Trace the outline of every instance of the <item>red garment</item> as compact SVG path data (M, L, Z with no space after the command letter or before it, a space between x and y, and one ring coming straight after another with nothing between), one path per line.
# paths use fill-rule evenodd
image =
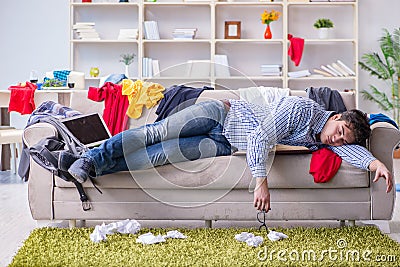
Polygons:
M105 100L105 108L103 112L103 118L112 135L116 135L126 129L128 118L126 114L127 109L129 105L127 96L122 95L122 85L114 84L110 82L106 82L101 88L89 87L88 94L88 99L98 102Z
M313 152L310 164L310 169L309 173L313 175L315 183L323 183L327 182L334 177L341 165L342 161L341 157L340 157L335 153L331 150L327 148L323 148Z
M290 45L288 51L288 55L292 58L290 59L294 62L295 66L298 66L301 60L303 52L304 46L304 39L298 37L294 37L290 34L288 34L288 40L290 41Z
M9 112L14 111L21 113L22 115L26 114L30 114L35 110L34 95L35 91L37 87L36 84L30 83L31 82L26 82L26 83L22 85L11 86L7 89L11 90L11 93L9 102L9 106L8 110Z

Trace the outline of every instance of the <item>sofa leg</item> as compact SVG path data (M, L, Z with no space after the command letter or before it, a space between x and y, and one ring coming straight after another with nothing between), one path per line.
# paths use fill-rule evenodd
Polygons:
M340 227L344 227L345 225L345 220L341 220L339 221L340 225L339 223Z
M76 226L76 220L69 220L69 228L75 228Z
M355 225L355 220L348 220L349 224L349 226L354 227Z
M212 221L210 220L205 220L205 228L212 228Z

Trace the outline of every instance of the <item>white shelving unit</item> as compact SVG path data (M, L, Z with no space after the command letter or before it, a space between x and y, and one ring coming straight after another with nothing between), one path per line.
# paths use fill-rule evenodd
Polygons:
M258 85L284 87L300 90L310 86L327 86L335 89L344 90L348 89L358 91L358 1L352 2L292 2L288 0L269 2L262 2L254 0L229 2L225 1L176 1L159 0L155 2L132 1L128 3L120 3L115 0L103 2L81 3L81 0L70 0L70 68L88 74L91 67L99 67L101 76L113 73L124 73L124 65L119 62L121 53L136 53L135 62L130 67L130 78L155 81L167 86L180 83L210 85L218 89L232 89ZM214 74L215 66L211 63L210 74L205 77L187 76L187 60L208 60L213 63L216 54L227 55L231 75L227 77L218 77ZM306 69L310 70L334 62L339 59L355 71L356 76L346 77L320 77L314 76L299 78L288 78L288 72ZM95 22L95 27L102 40L79 40L72 29L72 25L78 22ZM301 63L296 68L287 54L290 43L287 38L288 34L305 39L305 43ZM269 10L274 9L283 13L278 21L272 22L273 39L265 40L263 36L266 25L261 23L260 16L265 9ZM312 25L319 18L330 18L335 24L330 39L318 39L317 32ZM158 59L161 72L161 77L142 77L143 57ZM224 21L241 21L241 39L224 39L224 25ZM160 36L160 40L145 40L143 21L157 20ZM173 40L172 31L176 28L197 28L196 38L192 40ZM282 76L261 76L260 64L280 64L284 67ZM136 27L139 32L138 40L117 40L119 29ZM87 85L96 85L100 79L87 77Z

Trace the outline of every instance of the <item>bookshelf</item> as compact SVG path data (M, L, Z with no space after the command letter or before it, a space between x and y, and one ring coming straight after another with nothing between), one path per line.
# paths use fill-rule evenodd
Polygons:
M91 67L99 67L101 76L113 73L124 73L124 65L118 61L122 53L135 53L136 57L130 68L131 78L158 82L167 87L177 83L209 85L219 89L234 89L256 85L280 87L288 87L295 90L302 90L310 86L327 86L335 89L344 90L348 89L358 91L358 1L350 2L302 2L286 0L270 2L252 0L236 1L199 1L157 0L157 2L131 1L127 3L120 3L116 0L100 0L90 3L83 3L79 0L70 0L70 68L88 74ZM188 66L193 67L193 62L216 62L216 55L226 55L228 60L230 76L216 76L216 65L210 64L208 76L201 71L201 77L194 74L188 75ZM314 68L333 63L338 60L342 61L355 72L355 76L331 77L314 75ZM300 65L296 67L287 54L290 42L287 38L288 33L304 39L304 49ZM72 28L75 23L94 22L94 27L100 36L100 40L80 40ZM260 22L260 15L265 10L275 9L282 13L279 20L271 23L273 38L268 40L262 38L266 26ZM312 27L317 18L330 18L335 24L329 39L319 39L317 30ZM224 25L225 21L241 21L241 39L224 39ZM161 73L155 77L145 77L143 71L143 58L150 58L157 61ZM156 21L160 39L149 40L144 37L144 21ZM176 28L197 29L194 39L174 39L172 34ZM282 66L282 75L272 76L262 75L261 68L265 64L278 64ZM117 40L119 29L138 28L138 39ZM300 78L288 77L288 73L308 69L313 75ZM86 85L98 85L99 78L86 77Z

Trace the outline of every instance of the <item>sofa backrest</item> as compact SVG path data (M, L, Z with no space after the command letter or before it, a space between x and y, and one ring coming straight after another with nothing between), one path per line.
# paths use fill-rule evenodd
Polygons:
M104 107L104 102L96 102L88 99L86 90L81 91L75 91L71 94L70 103L70 107L83 113L90 113L97 112L102 115ZM239 91L231 90L204 90L200 96L197 101L198 102L204 101L212 99L240 99ZM143 108L142 116L138 119L130 119L128 127L130 128L134 128L145 124L154 122L157 117L155 113L157 106L150 109ZM354 92L341 92L342 99L347 109L352 109L356 108L356 96ZM300 96L306 96L306 92L297 90L291 90L289 95Z

